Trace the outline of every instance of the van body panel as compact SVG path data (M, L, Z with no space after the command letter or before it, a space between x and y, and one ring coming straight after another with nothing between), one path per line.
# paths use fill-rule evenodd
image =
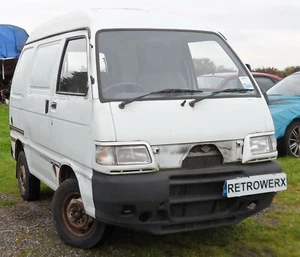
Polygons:
M34 47L35 49L35 56L33 60L33 65L30 79L28 80L27 91L24 96L24 100L27 104L25 113L26 119L32 121L26 123L24 127L25 135L29 140L27 154L28 164L34 174L43 181L45 181L52 188L56 188L56 180L51 161L49 162L49 156L48 152L51 148L51 127L49 114L50 102L52 95L52 90L55 86L59 63L60 55L62 48L61 40L53 40L53 39L46 42L42 42Z
M220 98L218 99L210 99L204 100L198 103L192 108L188 103L194 99L187 99L168 101L137 101L127 105L123 110L118 107L119 103L112 102L111 106L115 127L117 140L122 141L143 140L148 142L152 145L177 144L188 143L218 141L243 139L248 134L266 131L272 131L272 121L268 115L258 115L258 113L268 113L264 98L231 98L229 102L227 98ZM185 100L187 101L183 108L180 104ZM139 122L127 122L133 118L133 119Z
M210 30L204 22L200 20L196 22L188 17L180 15L169 14L165 12L150 12L146 10L128 9L100 9L76 11L63 15L43 24L44 25L38 27L31 33L27 42L28 43L47 37L85 28L94 32L100 28L103 29L137 28L148 29L146 28L157 29L179 29L202 30Z
M108 103L101 103L98 98L93 101L93 109L92 130L92 136L95 141L102 142L114 142L118 139L116 139L115 127L110 104Z
M92 105L90 100L82 98L80 99L70 97L56 96L52 98L52 103L55 102L57 106L55 110L51 109L50 117L51 121L51 137L59 139L51 142L50 147L51 150L70 159L80 163L87 167L91 167L91 161L90 161L93 150L91 147L92 142L91 137L91 128L90 128L92 113ZM84 151L77 151L78 147L84 149ZM65 110L70 110L68 117Z
M10 96L10 103L9 107L10 117L11 135L14 139L18 139L24 135L24 128L26 119L21 118L26 115L23 111L27 109L27 102L24 98L27 93L27 88L31 73L31 71L34 55L34 49L32 46L24 48L20 56L25 62L18 62L17 65L19 72L14 74L13 81L16 86L14 87L13 92Z
M87 89L92 87L88 78L90 73L90 67L88 59L89 54L89 40L86 31L77 31L79 32L68 33L65 35L64 50L61 54L60 63L60 68L57 74L62 77L64 72L63 69L68 69L64 65L69 62L73 65L77 66L82 64L86 73L85 79L86 87L86 94L79 92L74 94L70 92L66 92L60 91L59 84L55 85L53 95L50 101L49 112L50 119L51 137L58 140L52 140L49 148L53 151L71 160L87 167L91 167L91 156L93 153L91 133L92 113L92 103L91 90ZM68 48L72 42L76 45L79 41L81 39L84 44L82 47L85 52L85 56L76 55L76 50L72 50L72 47ZM55 83L59 83L63 79L57 78ZM75 150L79 148L83 149L85 151ZM70 62L74 59L73 63Z

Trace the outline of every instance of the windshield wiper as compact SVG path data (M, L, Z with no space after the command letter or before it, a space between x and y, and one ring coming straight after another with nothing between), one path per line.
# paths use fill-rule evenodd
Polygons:
M146 97L150 95L152 95L164 93L188 93L203 92L202 90L184 89L163 89L165 90L156 91L145 94L131 99L125 100L119 104L119 108L122 109L124 109L125 105L129 104L135 101L141 100L141 99Z
M218 91L214 91L210 94L202 97L197 98L190 102L189 103L190 106L193 107L196 105L194 104L205 99L210 98L218 94L223 93L232 93L230 92L237 93L245 93L250 91L254 91L254 89L245 89L233 88L229 88L227 89L226 89Z

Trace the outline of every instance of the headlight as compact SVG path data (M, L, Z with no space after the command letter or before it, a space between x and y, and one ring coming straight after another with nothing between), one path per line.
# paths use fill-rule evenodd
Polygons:
M138 145L134 146L96 146L96 161L98 164L105 165L134 165L147 164L151 163L151 159L150 155L146 146L142 145Z
M250 146L251 154L255 155L268 153L276 151L277 147L277 143L276 139L274 135L270 135L266 136L252 137L250 139Z

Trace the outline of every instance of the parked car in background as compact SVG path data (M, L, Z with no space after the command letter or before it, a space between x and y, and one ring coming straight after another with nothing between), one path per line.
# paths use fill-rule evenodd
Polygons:
M262 90L267 91L272 87L278 82L283 79L281 77L271 74L266 73L252 72L252 74L258 85Z
M281 155L290 155L299 158L300 156L300 72L296 72L280 81L273 87L269 91L268 89L267 93L269 100L269 107L273 120L275 128L275 132L278 143L278 150Z
M219 90L234 87L236 87L236 84L240 82L237 78L237 74L232 72L226 72L228 73L223 73L207 74L197 77L198 84L200 89L210 89L215 90L215 89ZM275 75L265 73L253 72L252 73L252 74L258 85L263 91L267 91L279 81L281 80L281 78ZM239 85L242 86L242 84Z

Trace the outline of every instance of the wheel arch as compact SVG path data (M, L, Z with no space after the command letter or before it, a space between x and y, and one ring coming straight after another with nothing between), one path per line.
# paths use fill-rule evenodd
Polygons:
M22 142L18 139L17 139L15 143L15 148L14 157L16 162L18 159L18 155L19 157L20 152L24 151L24 147ZM15 176L17 179L17 164L16 166Z
M16 161L18 158L19 153L22 151L24 151L24 147L22 142L18 139L17 139L15 143L15 152L14 156Z
M78 181L75 173L73 169L70 165L66 164L63 164L60 168L58 174L58 185L59 185L65 181L66 180L72 178L77 180Z
M286 134L289 128L289 127L293 125L293 123L298 122L300 122L300 117L298 117L294 118L286 127L283 135L281 138L283 138Z
M80 193L83 200L83 203L86 210L86 213L93 217L94 219L95 215L95 208L93 198L92 185L91 180L86 177L87 176L81 175L85 173L83 172L78 171L72 167L73 166L68 163L66 163L61 165L58 171L57 175L57 179L58 187L65 181L69 179L76 179L76 180L78 184Z
M288 155L293 156L299 158L299 156L294 155L289 148L289 138L288 138L290 130L294 127L297 122L300 126L300 117L297 117L293 119L286 128L284 134L284 136L279 139L278 140L278 147L280 156L283 156Z
M296 117L296 119L295 117L289 125L293 123L294 122L300 122L300 117Z

